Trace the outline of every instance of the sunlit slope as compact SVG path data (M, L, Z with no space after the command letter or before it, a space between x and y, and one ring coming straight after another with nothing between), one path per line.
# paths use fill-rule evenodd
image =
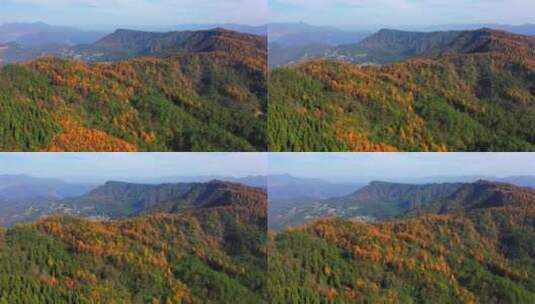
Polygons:
M365 66L326 60L313 61L299 65L272 71L270 79L269 140L274 151L535 151L535 135L531 126L535 124L535 71L534 38L489 30L461 32L454 41L437 49L433 48L403 62L378 66Z
M451 204L452 209L439 214L431 213L396 221L373 224L363 222L334 219L325 219L306 226L273 235L270 240L269 253L269 289L274 303L330 302L335 303L430 303L529 303L535 301L535 191L507 185L479 183L463 189ZM488 200L493 195L501 199Z
M28 63L4 66L0 71L0 134L2 138L0 149L9 151L251 151L267 149L265 128L267 100L266 85L266 48L264 38L221 30L199 32L195 37L198 48L167 43L161 52L140 52L124 57L124 61L89 64L69 59L42 58ZM124 50L130 45L114 44L109 51ZM115 33L102 40L113 41L118 39ZM159 45L159 40L151 40L153 44Z
M252 188L229 185L230 191L236 193L231 201L222 200L209 206L185 209L169 213L158 213L122 220L99 222L67 217L53 217L41 220L34 224L21 226L0 233L0 302L13 303L236 303L265 303L266 255L266 192Z

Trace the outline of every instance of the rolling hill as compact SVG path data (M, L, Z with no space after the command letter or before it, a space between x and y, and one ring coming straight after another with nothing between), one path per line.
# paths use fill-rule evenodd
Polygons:
M226 188L220 183L218 198L213 193L195 196L195 204L186 209L157 212L126 219L99 222L65 216L48 217L29 225L20 225L12 229L0 231L0 302L81 303L96 302L151 303L266 303L265 284L267 267L266 252L266 220L267 199L264 191L234 184L227 184ZM131 186L126 191L116 192L110 191L113 183L91 195L113 195L119 198L145 193L158 194L152 190L140 191L140 186Z
M269 243L269 272L268 289L274 303L305 302L357 303L386 302L423 303L529 303L535 301L535 291L533 283L535 279L535 190L503 184L479 182L462 186L450 200L444 200L438 213L432 211L396 220L378 223L337 219L325 219L271 236Z
M534 151L535 147L533 128L535 122L534 101L535 38L487 29L471 31L432 33L425 34L384 31L366 40L362 45L389 53L376 62L406 59L401 62L381 65L358 65L340 61L316 60L286 68L273 70L270 76L269 97L269 132L270 150L277 151ZM372 56L382 56L382 52L374 51ZM363 57L364 62L373 59Z
M0 150L9 151L252 151L268 149L265 129L267 104L266 81L267 58L265 38L215 29L210 31L165 34L119 31L85 48L90 57L102 51L105 59L126 59L122 61L90 64L71 59L43 58L31 62L3 66L0 70L1 137ZM78 56L74 52L68 56Z

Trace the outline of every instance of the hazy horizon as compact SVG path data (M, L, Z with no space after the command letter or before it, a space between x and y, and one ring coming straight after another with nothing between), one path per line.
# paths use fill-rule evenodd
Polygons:
M486 177L500 178L518 176L535 176L535 153L278 153L269 155L268 174L287 174L297 177L322 179L327 181L338 182L385 180L399 180L441 178L468 178L481 176Z
M263 0L131 0L78 0L74 1L68 0L4 0L0 14L1 23L29 23L39 21L59 26L73 26L88 29L104 28L111 26L128 25L133 27L142 26L165 26L185 24L218 24L233 23L247 25L258 25L267 23L268 11L267 2Z
M75 182L101 182L110 180L129 181L138 181L185 176L183 177L208 176L244 177L263 175L267 175L267 157L262 153L0 153L0 175L27 175L40 178L53 178Z
M339 0L335 1L321 0L268 0L270 9L270 22L285 22L300 21L312 24L351 27L367 25L398 26L421 26L455 24L496 24L518 25L535 23L535 17L532 12L535 11L535 2L530 0L476 0L468 2L463 0L358 0Z
M498 178L524 176L535 176L535 153L97 153L0 153L0 175L25 175L41 178L54 178L66 181L99 183L111 180L131 182L166 181L171 182L179 177L209 177L213 176L238 178L275 175L289 175L299 178L310 178L333 182L363 183L378 180L388 181L447 180L460 180L478 177Z

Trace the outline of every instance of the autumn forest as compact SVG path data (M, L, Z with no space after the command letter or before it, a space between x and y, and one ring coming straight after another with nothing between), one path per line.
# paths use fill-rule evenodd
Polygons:
M0 3L0 294L0 304L432 304L535 304L535 25L533 0L455 1L430 0L338 1L243 0L32 1L11 0Z

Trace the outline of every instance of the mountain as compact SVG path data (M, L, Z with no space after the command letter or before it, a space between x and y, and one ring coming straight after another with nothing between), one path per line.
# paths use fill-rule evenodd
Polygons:
M313 178L302 178L285 174L281 175L268 175L268 191L270 200L284 200L296 198L307 198L323 199L327 198L347 195L360 186L358 184L346 183L335 183Z
M280 67L297 63L311 59L323 56L327 50L328 50L332 47L328 45L320 43L313 43L301 46L289 47L284 47L276 43L270 43L268 51L269 55L268 62L270 67Z
M119 30L109 36L108 30L96 31L84 31L74 27L54 26L39 22L34 23L13 23L0 25L0 44L9 45L9 49L0 50L0 63L9 63L22 62L45 56L74 57L90 61L122 59L133 56L126 50L117 49L109 50L117 53L108 54L110 58L94 52L101 46L99 40L108 41L114 36L119 36L123 32L131 32L131 36L139 35L140 31ZM182 25L163 27L142 27L145 31L151 29L155 31L152 35L168 36L172 33L155 33L173 31L176 35L177 31L208 31L219 28L231 31L263 36L267 36L267 26L252 26L233 24L223 24L219 25ZM164 39L158 42L165 44ZM122 52L122 57L118 54Z
M265 176L257 176L235 177L230 176L210 175L203 176L168 176L155 179L147 179L142 182L157 184L166 183L204 183L216 180L229 182L241 184L252 187L267 189L268 178Z
M75 47L72 51L74 57L83 59L85 61L113 61L122 60L134 57L145 56L163 56L178 53L224 52L249 56L256 56L265 55L265 38L258 36L248 34L244 34L219 28L215 29L198 31L177 31L164 33L139 31L120 29L96 42L89 45Z
M13 42L25 47L40 47L48 45L56 45L71 46L79 44L83 44L92 43L103 37L107 34L106 32L92 31L85 31L72 27L54 26L41 22L34 23L10 23L0 25L0 43L6 43Z
M198 206L172 213L156 213L122 220L94 221L69 217L49 217L28 225L20 225L12 229L0 231L0 301L72 303L94 302L125 303L228 303L237 301L241 303L267 303L265 295L267 268L266 243L266 217L267 199L264 191L228 184L230 195L221 195L221 200L204 203L202 197L197 197Z
M54 198L54 199L78 196L88 192L95 187L94 185L85 183L70 183L58 179L42 178L38 178L25 175L0 175L0 198L8 200L20 200L46 198Z
M72 209L75 214L87 217L92 216L102 216L112 218L123 217L135 215L151 209L159 203L183 196L195 186L194 184L173 184L151 185L136 184L111 181L78 198L74 198L63 201L67 208Z
M506 183L515 185L523 187L534 188L535 188L535 176L512 176L510 177L500 178L496 180L502 183Z
M53 210L84 217L113 218L120 218L158 211L168 213L172 213L184 209L207 207L215 205L224 206L226 202L231 202L235 200L241 200L240 195L241 191L257 192L262 193L258 188L244 186L240 184L218 181L213 181L206 183L186 183L151 185L109 181L104 185L82 196L61 201Z
M0 65L11 63L22 62L30 60L41 57L54 55L58 56L62 54L65 49L65 45L55 44L50 44L39 46L23 46L19 44L12 42L13 43L0 44Z
M365 43L369 46L405 46L394 50L396 55L417 52L416 56L398 63L368 66L329 60L316 60L295 66L273 70L270 75L269 98L269 123L270 150L275 151L522 151L533 151L535 147L534 134L530 126L535 124L533 74L535 67L535 38L486 29L461 32L420 34L386 31ZM374 56L382 56L382 52L373 52Z
M44 58L21 64L6 65L0 68L0 102L3 106L0 116L0 134L4 140L0 143L0 150L9 151L239 151L267 151L265 123L267 103L266 84L267 57L264 38L220 30L192 33L157 34L120 31L96 43L102 50L109 50L106 56L117 58L125 54L130 57L136 54L142 56L114 63L90 64L71 59Z
M442 25L420 26L408 26L400 27L400 29L408 31L422 31L426 32L441 31L460 31L477 30L483 28L488 28L501 31L505 31L517 34L531 36L535 35L535 24L512 25L487 23L488 24L446 24Z
M373 303L382 302L423 303L529 303L535 301L535 289L532 284L535 277L535 191L509 185L483 182L462 186L446 206L453 207L444 209L438 214L424 214L382 223L371 223L338 219L325 219L294 229L274 234L269 241L269 293L274 303L305 302Z
M363 186L356 183L334 183L319 179L295 177L287 174L281 175L268 175L268 194L269 202L268 215L270 228L277 228L285 225L284 220L289 219L294 220L295 211L305 206L309 206L315 202L329 198L345 196L353 192Z
M283 47L288 48L313 44L323 44L331 46L335 46L343 44L356 43L365 36L370 34L366 32L341 30L333 27L329 27L315 26L304 23L268 23L269 43L275 43Z
M532 49L534 45L534 38L486 28L470 31L423 32L409 32L396 30L384 29L356 44L341 46L331 51L326 57L336 57L340 59L347 59L354 63L367 63L382 64L400 61L422 55L431 56L450 54L463 54L496 52L503 53L516 52L523 57L533 56Z
M234 24L228 23L226 24L183 24L172 27L172 30L177 31L192 31L207 30L217 28L221 28L232 31L250 34L262 36L267 36L268 29L268 25L252 25ZM163 29L163 31L167 31L170 29Z
M492 208L509 208L511 204L523 204L526 202L532 202L535 197L535 193L533 189L521 188L509 184L492 182L481 180L474 183L466 184L461 187L451 195L442 199L438 198L430 204L412 207L409 214L431 213L440 214L468 213L477 210Z
M324 199L319 199L304 201L295 201L285 204L284 208L272 207L271 204L269 209L270 219L270 228L278 229L290 226L300 225L306 222L320 218L333 217L348 219L356 218L368 221L377 221L399 217L414 209L453 195L463 184L459 183L431 184L418 185L382 182L375 181L366 186L361 188L346 196Z
M37 218L41 215L43 210L47 210L53 203L64 198L80 196L92 190L95 186L91 184L81 183L70 183L55 179L39 178L23 175L0 175L0 226L10 226L16 223L31 221Z
M276 23L267 25L270 33L269 42L269 66L278 67L304 62L316 58L328 58L348 61L359 64L381 64L401 61L431 51L439 49L450 43L460 34L467 31L477 31L483 29L498 31L505 31L516 34L531 36L535 36L535 25L528 24L519 26L515 26L495 24L444 25L421 27L400 27L400 30L382 29L373 34L370 28L363 28L348 30L343 30L332 27L324 27L314 26L303 23Z
M198 31L209 30L217 28L221 28L226 30L238 32L247 34L251 34L261 36L267 36L267 25L248 25L242 24L225 23L221 24L184 24L161 26L142 26L130 25L125 28L127 28L139 31L152 32L159 32L182 31Z
M373 63L380 64L405 60L422 54L431 53L437 50L443 49L455 41L462 32L451 31L445 32L410 32L386 29L383 29L375 34L355 44L340 46L328 52L327 57L336 57L342 59L347 59L354 63Z
M326 27L314 26L304 23L272 23L268 24L269 40L269 65L272 67L282 66L303 61L311 58L320 57L330 49L336 46L345 44L356 43L371 34L365 31L350 31L342 30L332 27Z

